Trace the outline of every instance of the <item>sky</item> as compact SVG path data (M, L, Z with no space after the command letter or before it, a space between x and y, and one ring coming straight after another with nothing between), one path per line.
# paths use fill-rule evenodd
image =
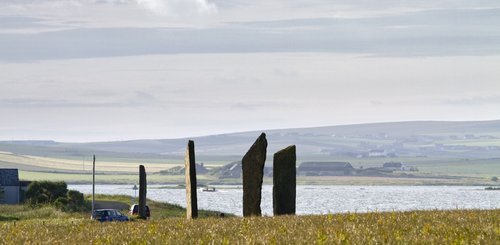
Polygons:
M430 120L463 121L500 119L500 0L379 0L276 0L272 1L212 0L1 0L0 6L0 140L49 140L77 142L175 138L258 130L397 121Z

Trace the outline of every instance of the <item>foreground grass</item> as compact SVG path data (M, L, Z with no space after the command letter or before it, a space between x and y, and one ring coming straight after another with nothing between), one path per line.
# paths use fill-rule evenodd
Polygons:
M172 218L154 221L140 221L121 223L100 223L82 219L77 221L55 220L41 224L35 220L14 222L0 222L0 243L5 244L47 243L54 244L109 244L236 244L426 244L497 244L500 239L500 210L457 210L453 211L428 211L352 214L339 214L315 216L290 216L255 218L208 218L191 221L180 218Z

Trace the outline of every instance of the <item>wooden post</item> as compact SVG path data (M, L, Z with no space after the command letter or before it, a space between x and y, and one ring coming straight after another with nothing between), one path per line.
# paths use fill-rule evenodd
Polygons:
M294 144L274 154L273 165L273 211L274 215L295 214L296 208L296 148Z
M266 158L267 144L266 135L262 133L244 156L242 160L243 193L243 217L254 216L261 216L261 194L262 188L264 167Z
M138 209L139 217L143 219L147 219L146 206L147 183L146 178L146 173L144 165L140 165L139 168L139 178L140 176L139 185L139 205Z
M91 216L93 220L94 219L95 203L95 155L93 155L93 163L92 174L93 178L92 183L92 212Z
M185 160L185 167L186 189L186 213L187 219L194 219L198 217L197 194L197 185L196 170L195 157L194 142L189 139L186 151Z

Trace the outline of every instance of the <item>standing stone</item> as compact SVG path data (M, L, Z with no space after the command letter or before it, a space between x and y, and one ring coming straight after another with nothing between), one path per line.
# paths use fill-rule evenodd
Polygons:
M261 194L264 168L266 157L267 142L265 133L262 133L244 156L242 160L243 191L243 217L252 216L261 216Z
M273 211L274 215L295 214L296 208L296 148L294 144L274 154L273 165Z
M144 165L140 165L139 168L139 178L140 176L139 185L139 208L138 213L140 218L145 219L147 219L146 206L146 198L147 188L146 173Z
M193 219L198 217L197 194L197 187L196 170L195 159L194 142L191 140L189 140L186 151L185 160L185 166L186 188L186 211L187 219Z

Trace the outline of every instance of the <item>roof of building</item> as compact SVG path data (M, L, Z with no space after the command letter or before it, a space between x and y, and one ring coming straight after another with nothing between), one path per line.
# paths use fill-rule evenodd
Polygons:
M19 184L19 180L18 169L0 169L0 186L18 186Z

